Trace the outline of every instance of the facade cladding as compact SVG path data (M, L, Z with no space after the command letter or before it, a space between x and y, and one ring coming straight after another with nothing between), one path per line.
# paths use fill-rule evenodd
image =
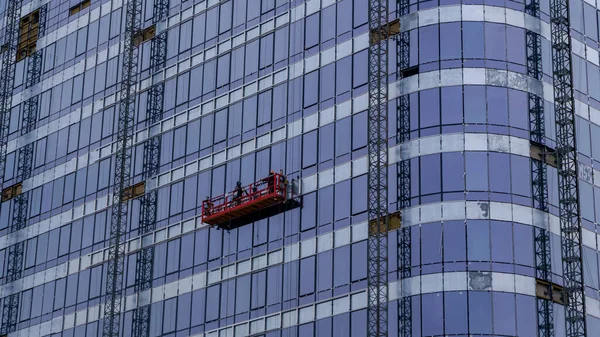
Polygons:
M169 0L167 11L159 16L154 0L142 1L142 33L134 38L139 52L130 185L139 184L128 201L120 336L320 336L366 336L367 319L367 211L368 5L366 0ZM546 312L557 336L565 336L564 298L545 301L539 291L542 281L552 281L558 295L563 284L560 240L558 176L553 156L555 125L548 0L542 0L534 11L530 3L505 0L410 1L402 14L400 32L389 43L389 207L391 214L404 207L401 230L389 230L389 336L398 335L399 319L410 327L401 336L538 336ZM102 336L104 311L121 81L126 4L121 0L82 1L44 0L20 3L19 37L9 124L0 221L2 331L11 336ZM600 334L598 237L600 213L600 88L598 12L595 0L570 0L573 68L587 328L589 337ZM302 196L302 205L229 231L209 227L201 222L202 200L233 190L238 180L247 185L266 177L270 170L284 170ZM549 233L549 274L540 277L540 255L535 249L544 233ZM147 335L132 331L143 309L150 316ZM156 218L151 227L139 227L147 221L149 196L156 196ZM140 284L140 261L145 256L151 274ZM397 130L398 113L410 117L410 127ZM150 148L158 151L156 167L149 171ZM390 22L398 17L395 1L390 1ZM8 258L22 250L22 266ZM162 47L167 55L161 61L151 56ZM411 241L402 251L398 244L403 234ZM410 180L397 178L401 170L410 170ZM411 262L399 271L400 258ZM528 46L528 41L538 41L540 49ZM398 192L399 179L408 189ZM4 0L4 25L9 27Z

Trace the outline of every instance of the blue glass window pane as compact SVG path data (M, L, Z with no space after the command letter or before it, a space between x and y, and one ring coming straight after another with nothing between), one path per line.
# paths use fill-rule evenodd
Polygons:
M304 107L308 107L317 103L318 103L319 99L318 95L319 93L319 71L314 71L304 76Z
M422 316L422 334L425 336L431 336L436 335L443 334L443 327L444 317L443 312L444 308L443 303L443 295L440 293L436 293L432 294L426 294L422 295L422 310L428 314Z
M492 261L496 262L513 263L513 232L511 223L495 221L491 221L491 234L492 242L491 253Z
M492 334L492 309L491 292L470 291L469 294L469 308L477 308L477 310L469 310L470 333ZM514 315L510 318L514 320Z
M206 294L206 321L208 322L213 321L219 318L220 298L220 284L219 284L207 288Z
M367 240L352 244L352 271L351 278L352 282L363 280L367 278Z
M525 44L525 31L526 30L509 25L504 26L506 30L507 46L507 61L519 64L525 64L526 54L526 48L522 48Z
M353 71L352 76L353 84L353 88L357 88L363 85L367 84L368 76L368 51L364 49L364 51L357 53L352 56L353 60Z
M338 36L349 31L352 27L352 23L349 19L352 15L352 0L342 0L337 3L337 32Z
M509 155L500 153L489 153L489 168L490 186L490 190L495 192L510 193L511 181L511 172L506 168L510 167Z
M205 62L204 69L204 70L203 93L206 94L211 92L215 90L216 68L216 60L213 60L206 63Z
M335 191L334 214L335 220L339 220L350 216L350 206L351 190L350 181L345 181L335 184Z
M421 64L440 60L439 59L439 43L431 43L431 41L439 41L439 27L435 25L419 28L419 62Z
M485 220L469 220L467 223L467 234L468 244L467 248L468 252L468 257L470 261L490 261L490 234L489 221Z
M307 49L316 46L319 42L319 35L320 27L319 12L311 15L306 18L306 22L305 27L306 27L304 48Z
M177 330L181 330L190 326L191 313L192 303L192 294L188 293L187 294L183 294L178 297L178 301L177 305L178 305L176 313L177 313L177 320L176 324Z
M217 88L221 88L226 85L229 84L230 80L230 73L229 75L230 67L230 58L231 54L228 53L218 58L217 81Z
M352 79L351 62L352 60L350 56L336 62L336 94L339 95L348 91L351 89Z
M463 88L460 86L456 86L452 87L441 87L441 94L442 124L461 124L463 121L463 107L462 92ZM433 116L434 119L439 120L439 115L435 115L437 116ZM439 112L439 107L435 107L434 109Z
M336 31L336 6L330 6L325 8L321 11L322 15L321 16L321 23L323 27L321 30L321 41L325 42L335 37Z
M511 126L517 127L526 130L529 128L529 114L523 114L523 107L527 105L527 93L519 90L508 90L508 103L510 118L510 122Z
M516 332L515 312L515 298L513 294L500 292L494 292L493 297L493 305L494 327L494 333L498 335L507 335L514 336Z
M444 292L445 324L446 334L464 334L468 333L468 322L467 299L467 292Z
M246 0L234 0L233 15L233 27L238 27L239 25L243 25L246 21Z
M441 223L431 223L421 227L421 254L422 264L427 264L438 263L442 261L442 246L441 248L442 241L440 240L442 237L442 227Z
M267 270L267 289L270 289L267 293L267 305L271 305L276 304L281 302L282 298L283 283L282 282L282 265L278 266L272 267Z
M463 58L484 58L484 45L483 22L463 22L463 30L462 28L463 36Z
M265 36L260 39L260 62L259 66L261 70L273 64L274 46L274 34L270 34Z
M466 155L466 186L468 191L488 191L488 166L487 153L468 152L464 155Z
M219 7L217 6L207 12L206 19L206 41L210 40L218 35L218 29L219 11Z
M333 251L327 251L317 255L317 291L321 291L328 290L332 288L332 283L333 277L332 273L333 267Z
M530 159L524 157L512 155L511 158L511 169L513 173L511 177L512 179L512 193L529 197L531 194L531 175L527 174L515 174L518 172L525 172L530 169Z
M442 161L443 169L441 170L443 182L443 191L463 191L465 187L464 184L464 161L462 153L442 153ZM440 188L438 187L436 190Z
M486 59L502 60L500 61L506 60L506 44L505 46L506 37L505 24L485 23L485 43Z
M366 112L362 112L352 116L352 149L356 150L367 146L367 114Z
M334 249L334 267L333 271L334 279L334 287L337 287L349 284L350 278L350 246L345 246Z
M440 160L441 156L438 154L423 156L420 158L421 162L421 174L428 179L421 179L421 194L425 195L428 194L439 193L441 188L441 164Z
M464 86L464 110L465 122L470 123L486 123L486 114L487 108L485 98L485 87L479 86Z
M316 257L313 256L300 260L300 291L299 295L302 296L314 293L315 289L315 258Z
M276 30L275 35L275 49L274 47L275 53L274 62L276 63L282 61L288 57L288 50L289 46L288 39L288 33L289 29L286 25L286 27Z
M204 13L194 17L193 22L193 28L194 30L192 36L192 40L193 46L197 46L205 41L205 19L206 17Z
M316 227L315 218L315 209L317 206L316 193L312 192L314 193L307 194L303 196L303 203L308 207L302 207L301 213L302 215L301 230L304 231Z
M235 301L236 295L235 297L236 286L235 279L227 281L222 283L221 292L221 303L220 316L221 318L234 316L235 312Z
M533 266L533 237L532 230L531 226L524 225L515 223L513 226L514 234L514 250L515 263L528 266Z
M228 1L226 2L221 4L220 8L219 27L219 33L223 33L231 29L232 23L232 13L233 1Z
M316 130L303 135L303 152L302 157L303 169L314 165L317 163L317 151L314 150L317 148L317 136L318 134Z
M439 25L440 33L440 55L442 60L459 59L461 58L461 27L460 23L448 23Z
M503 125L508 125L508 92L506 88L502 88L491 86L490 85L487 89L488 111L488 123L492 124Z
M443 225L443 239L444 243L443 247L444 261L450 262L459 261L466 261L466 245L465 224L461 221L446 221Z
M271 121L271 114L273 110L272 107L272 92L273 91L269 90L262 93L258 95L258 126L265 125ZM225 128L225 126L222 127Z
M246 45L245 66L245 76L253 75L253 74L257 73L259 65L259 41L257 40Z

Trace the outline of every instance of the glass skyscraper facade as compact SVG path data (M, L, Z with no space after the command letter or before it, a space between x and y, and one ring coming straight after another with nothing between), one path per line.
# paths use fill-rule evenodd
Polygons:
M367 136L369 28L367 0L168 0L168 11L157 15L158 0L143 0L141 18L144 31L135 38L139 51L131 160L131 194L128 199L120 336L292 337L367 336ZM549 1L531 2L504 0L402 0L400 12L395 1L390 1L390 22L400 17L400 32L388 40L389 50L389 210L393 215L402 208L402 229L389 227L389 336L399 335L399 320L410 326L400 336L545 336L539 331L546 312L556 336L565 336L558 184ZM102 337L121 82L126 1L120 0L26 0L21 3L17 49L1 48L2 58L16 51L7 137L0 221L0 304L3 308L2 331L13 337ZM599 11L595 0L571 0L572 69L575 104L587 336L600 335L599 235L600 211L600 66ZM228 231L202 224L202 201L233 190L238 181L245 185L265 178L271 170L285 172L302 205ZM147 335L133 331L140 308L150 309ZM150 254L151 276L141 287L139 261L144 253ZM155 195L152 228L141 228L148 218L148 195ZM546 232L549 247L545 258L537 249ZM544 282L553 283L554 298L545 299ZM8 25L6 0L1 2L3 28ZM410 238L409 248L399 249L402 236ZM156 160L155 170L148 169L151 156ZM166 57L156 61L160 49Z

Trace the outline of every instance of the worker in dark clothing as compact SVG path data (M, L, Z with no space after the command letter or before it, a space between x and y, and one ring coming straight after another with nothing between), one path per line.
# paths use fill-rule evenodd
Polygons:
M267 177L268 191L269 194L274 192L275 176L275 174L273 170L270 170L269 176Z
M243 195L243 191L242 186L240 181L238 181L235 188L233 193L234 197L233 200L236 205L240 205L239 204Z

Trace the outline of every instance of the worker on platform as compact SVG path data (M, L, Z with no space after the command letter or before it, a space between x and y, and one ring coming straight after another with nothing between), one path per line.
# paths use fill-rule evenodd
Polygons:
M239 205L244 192L240 181L239 180L236 184L236 186L233 193L234 197L233 200L236 205Z
M209 196L206 196L205 203L205 215L211 215L212 211L214 205L212 201L211 201Z
M270 170L270 172L267 178L268 189L268 193L270 194L274 192L275 176L274 170Z
M288 182L287 178L284 174L282 169L280 169L280 177L279 186L282 193L285 193Z

